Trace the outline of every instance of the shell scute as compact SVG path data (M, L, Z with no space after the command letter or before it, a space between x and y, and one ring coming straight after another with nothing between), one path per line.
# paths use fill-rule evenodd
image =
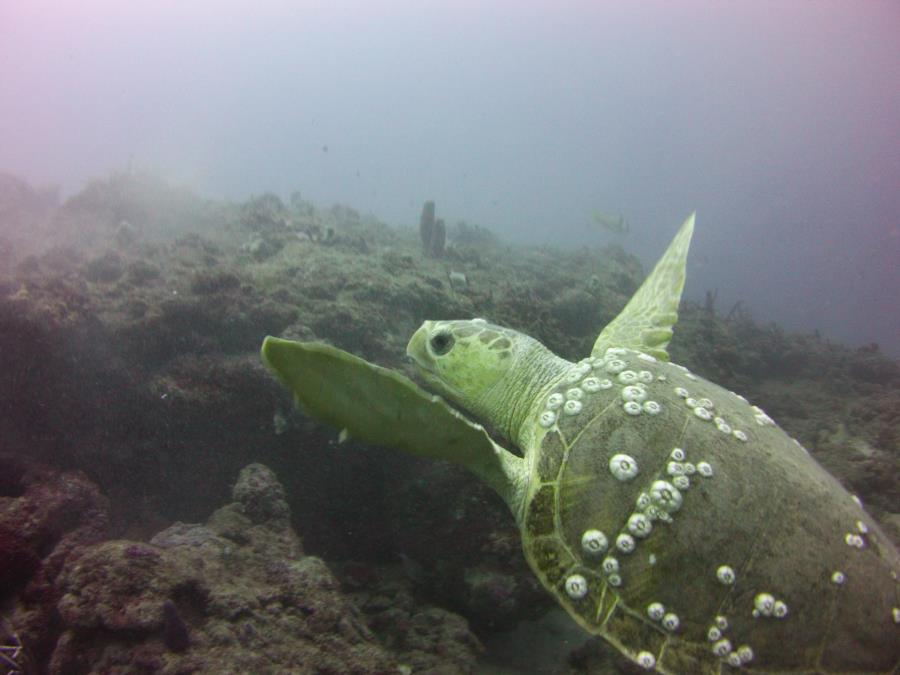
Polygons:
M543 439L542 450L538 458L537 467L538 476L542 482L553 481L557 479L561 463L565 453L565 446L558 430L550 430Z
M646 621L637 616L620 603L606 617L603 627L603 634L621 650L633 660L637 660L637 655L643 651L653 654L658 662L666 640L666 636Z
M546 587L562 590L568 572L576 564L576 560L556 536L546 536L533 540L530 544L528 552L530 561L532 560L539 577Z
M528 515L526 519L526 530L529 536L536 537L553 534L555 530L555 514L556 510L555 499L555 488L550 485L545 485L535 494L528 505Z

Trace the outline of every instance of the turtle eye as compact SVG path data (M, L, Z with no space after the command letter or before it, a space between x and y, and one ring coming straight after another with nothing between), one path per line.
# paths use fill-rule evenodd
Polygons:
M448 353L453 346L455 340L449 332L444 331L437 333L430 338L430 346L433 353L438 356L442 356Z

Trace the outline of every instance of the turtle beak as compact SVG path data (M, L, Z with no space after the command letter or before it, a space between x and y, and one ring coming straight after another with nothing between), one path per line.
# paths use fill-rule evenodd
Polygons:
M425 321L419 329L414 333L409 342L406 350L407 354L416 364L421 369L426 372L432 372L432 359L428 352L427 347L428 338L431 332L434 322L430 321Z

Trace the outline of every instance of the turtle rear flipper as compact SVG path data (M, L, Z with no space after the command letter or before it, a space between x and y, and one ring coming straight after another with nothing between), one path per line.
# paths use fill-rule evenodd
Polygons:
M666 348L672 336L672 327L677 320L677 312L685 280L686 261L694 226L695 214L691 214L685 222L654 269L619 315L605 327L598 337L592 351L593 357L602 357L609 347L630 348L647 353L663 361L669 360Z
M438 396L432 395L401 374L378 366L330 345L314 342L297 342L267 336L261 348L262 360L293 393L298 404L311 416L336 428L352 438L368 443L400 449L418 456L451 461L467 466L509 502L521 481L522 460L492 441L482 426L467 419Z

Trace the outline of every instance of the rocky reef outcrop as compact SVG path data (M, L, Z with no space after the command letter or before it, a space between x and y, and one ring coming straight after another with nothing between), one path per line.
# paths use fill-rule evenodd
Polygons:
M0 557L32 563L31 569L17 568L24 591L10 620L30 656L34 673L206 673L251 672L333 673L472 672L480 645L461 616L416 602L405 579L387 582L368 570L365 598L358 583L348 585L357 592L348 595L322 559L304 554L300 540L290 526L290 515L282 486L270 469L258 463L243 468L232 490L232 502L214 512L204 523L171 525L146 541L102 538L105 502L83 477L44 470L42 480L30 482L20 497L4 497L4 517L30 510L29 504L40 506L21 534L38 536L51 523L60 523L59 507L69 514L68 530L52 533L51 552L42 559L39 550L0 539Z
M93 183L60 206L17 180L0 185L0 454L0 591L5 608L15 606L15 629L40 663L78 670L100 662L118 669L128 648L139 651L151 665L202 663L226 634L246 651L278 653L294 629L324 654L330 639L351 641L358 653L413 672L471 668L481 640L487 659L504 632L541 617L553 603L524 564L514 523L500 499L458 467L425 462L351 441L338 445L336 433L307 419L259 363L258 348L265 334L327 341L387 367L405 370L404 346L424 318L482 316L531 334L568 359L588 354L599 329L623 307L645 274L637 260L618 246L568 251L501 241L484 227L462 223L448 229L442 257L427 255L412 211L408 227L391 226L346 206L318 207L295 193L286 202L268 193L238 204L206 200L146 174L118 174ZM873 346L853 350L816 335L796 335L755 321L738 307L727 313L687 302L670 348L673 360L744 395L767 411L859 496L897 541L900 536L900 367ZM249 461L263 463L279 476L284 493L248 490L262 500L250 503L231 493L232 482ZM269 597L295 598L292 585L339 608L318 615L344 624L315 634L316 620ZM103 587L102 579L134 602L118 613L86 602L77 589ZM231 555L247 573L252 593L218 600ZM244 617L260 614L276 642L234 633ZM579 669L604 660L581 651L574 663ZM125 585L129 574L147 584L147 597ZM279 552L278 563L256 550L262 540ZM77 571L75 553L91 565ZM272 563L272 574L260 575L259 565ZM175 520L202 524L167 528Z

